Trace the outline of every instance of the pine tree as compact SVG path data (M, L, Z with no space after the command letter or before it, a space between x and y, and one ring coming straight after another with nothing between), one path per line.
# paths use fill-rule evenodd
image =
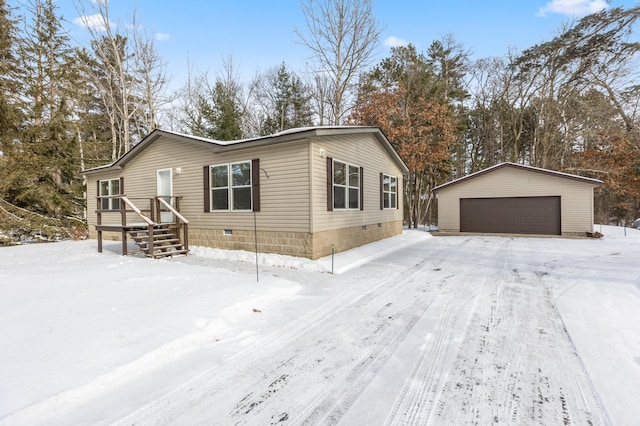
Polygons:
M416 227L429 215L432 197L431 188L447 180L450 166L450 149L455 140L455 120L451 117L449 105L437 96L439 87L433 68L422 54L418 54L413 46L393 48L391 57L385 59L370 72L365 75L361 84L357 103L350 117L352 123L362 125L373 125L381 128L409 169L409 174L405 180L406 220L410 226Z
M80 213L83 204L81 185L77 177L79 173L78 151L71 127L73 96L75 81L73 52L69 45L69 39L63 29L53 0L36 0L29 4L27 12L31 15L20 48L20 76L23 86L21 107L24 121L17 135L21 149L12 157L11 172L3 184L10 202L56 218Z
M212 103L208 105L207 114L209 125L206 136L218 140L233 140L242 138L241 123L241 111L237 101L235 85L226 84L221 80L217 80L212 95Z
M15 53L17 40L16 31L16 21L13 15L13 10L7 4L5 0L0 0L0 172L2 172L2 159L10 156L14 150L15 132L20 121L19 116L19 112L15 105L15 101L19 93L19 86L16 74L17 70L17 61Z
M312 125L312 109L310 103L310 91L298 76L287 69L286 64L282 63L279 67L272 69L260 77L255 84L257 101L263 115L263 119L260 128L260 134L266 135L292 128L303 127Z
M465 118L467 114L464 102L469 95L465 85L465 77L468 65L469 52L465 50L462 44L456 41L452 35L448 34L440 40L435 40L430 46L427 51L428 62L431 66L434 72L437 91L436 95L443 103L449 107L451 116L456 125L456 141L452 149L452 157L454 168L454 177L461 177L466 173L467 159L465 133Z
M213 85L208 81L206 74L200 76L193 81L188 81L184 92L188 94L188 98L183 102L182 111L183 116L182 123L186 131L194 135L219 140L235 140L243 138L243 120L245 113L242 101L242 87L235 72L233 62L230 58L224 62L225 70L216 79Z

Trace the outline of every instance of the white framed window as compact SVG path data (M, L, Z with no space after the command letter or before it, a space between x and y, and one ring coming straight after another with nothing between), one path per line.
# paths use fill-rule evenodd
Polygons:
M333 210L360 210L361 172L361 168L355 165L347 163L337 160L333 160L333 164L332 168L333 172L332 184L333 190Z
M251 161L244 161L232 163L215 165L209 167L210 175L210 188L211 194L210 199L211 207L211 211L252 211L252 168Z
M382 190L383 194L383 209L397 209L397 179L396 177L383 174L383 186Z
M116 198L111 198L112 196L121 195L120 180L118 177L113 179L107 179L99 181L99 197L106 197L100 199L100 210L120 210L120 199Z

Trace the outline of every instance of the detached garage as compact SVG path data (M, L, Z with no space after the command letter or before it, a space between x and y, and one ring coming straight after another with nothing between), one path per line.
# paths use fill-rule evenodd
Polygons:
M564 173L511 163L503 163L434 188L438 201L438 225L442 232L499 233L548 235L582 235L593 230L593 189L602 185L602 181Z

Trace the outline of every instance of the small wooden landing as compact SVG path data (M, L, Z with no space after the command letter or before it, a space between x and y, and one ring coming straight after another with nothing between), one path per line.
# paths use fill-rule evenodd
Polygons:
M149 257L157 258L170 257L181 255L187 255L189 251L187 247L183 244L180 233L181 226L173 224L155 224L151 226L146 224L111 224L107 225L95 225L99 235L103 232L119 232L122 236L122 254L127 256L127 236L131 237L137 246ZM102 252L102 238L98 237L98 252Z
M144 212L140 209L125 195L116 195L112 196L98 196L97 224L94 226L98 234L98 252L102 253L102 232L120 232L122 242L122 254L127 256L127 236L131 237L138 246L148 257L159 258L180 255L187 255L189 251L188 244L188 225L189 221L176 210L171 203L167 202L164 197L156 196L150 200L150 212ZM119 214L121 220L121 224L102 224L102 215L109 213ZM102 203L105 199L118 199L117 209L107 210L101 209ZM160 218L163 211L170 212L175 220L171 223L157 223L154 218ZM127 213L135 213L139 219L145 221L138 223L127 223ZM144 213L150 213L150 217Z

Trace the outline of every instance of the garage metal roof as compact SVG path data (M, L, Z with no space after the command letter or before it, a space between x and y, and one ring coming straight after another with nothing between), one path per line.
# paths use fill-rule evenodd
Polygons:
M525 165L509 162L504 162L485 169L468 175L433 188L433 192L437 192L441 190L477 177L484 174L490 173L499 169L507 167L539 173L561 178L570 179L578 181L598 187L603 185L603 181L596 179L561 172Z

